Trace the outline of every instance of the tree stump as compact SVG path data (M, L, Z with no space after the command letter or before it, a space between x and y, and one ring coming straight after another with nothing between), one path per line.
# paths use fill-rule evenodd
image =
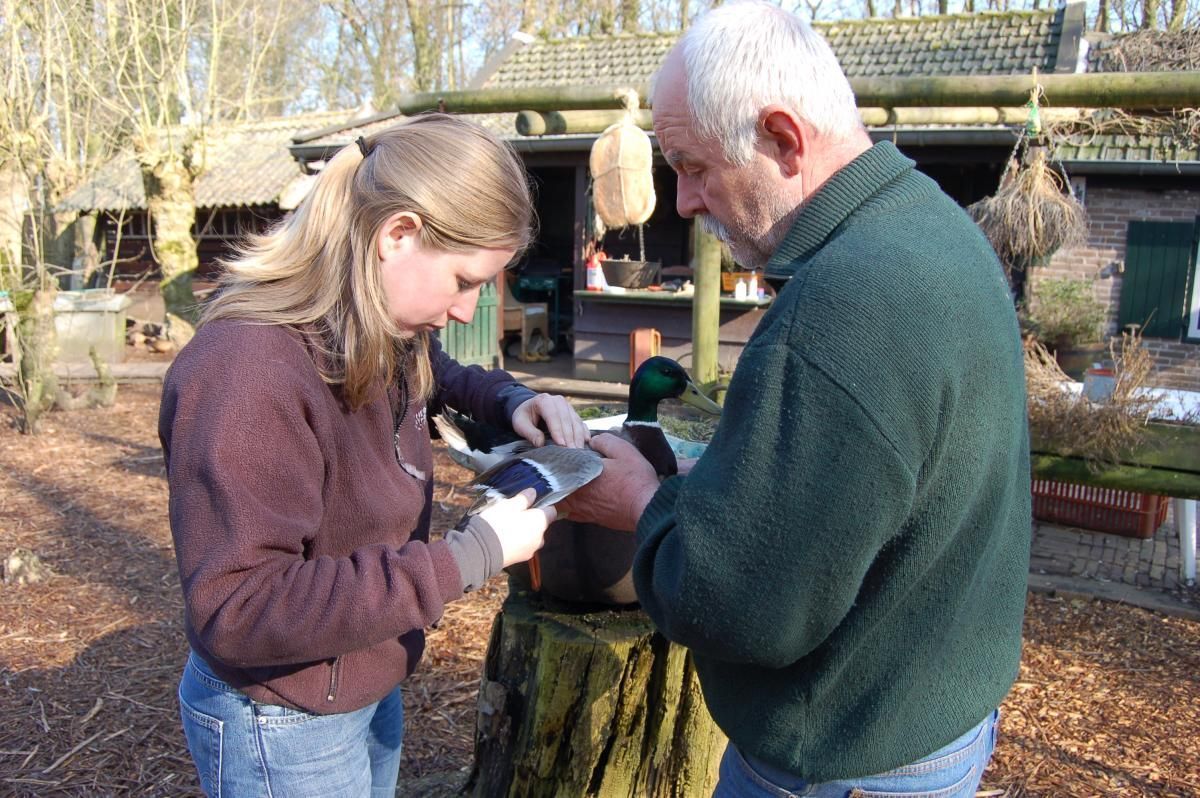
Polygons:
M532 594L510 578L510 594L493 624L478 705L474 769L469 785L477 798L555 796L621 798L708 796L716 784L718 764L727 741L706 710L690 654L656 633L650 620L640 609L589 609Z

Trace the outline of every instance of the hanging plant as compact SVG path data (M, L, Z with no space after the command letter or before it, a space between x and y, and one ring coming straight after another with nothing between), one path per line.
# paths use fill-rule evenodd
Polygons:
M1002 178L1000 187L995 194L970 206L968 211L983 231L1002 261L1009 267L1022 267L1048 257L1061 248L1072 246L1086 238L1087 222L1085 210L1069 191L1062 175L1048 164L1045 147L1029 149L1023 164L1017 165L1015 160L1011 160Z
M999 188L994 195L971 205L967 210L983 231L1007 270L1024 268L1048 257L1061 248L1070 246L1085 240L1087 228L1086 212L1073 194L1061 168L1054 168L1048 160L1046 147L1033 143L1041 140L1042 128L1038 103L1041 91L1039 86L1031 92L1027 123L1001 178Z

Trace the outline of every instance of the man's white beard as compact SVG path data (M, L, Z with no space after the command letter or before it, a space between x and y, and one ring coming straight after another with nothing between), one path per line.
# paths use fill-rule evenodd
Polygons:
M735 260L744 267L753 270L764 269L770 258L783 241L793 220L799 212L799 207L780 194L768 194L765 202L755 203L759 214L773 220L765 234L758 238L753 238L741 230L733 230L709 214L697 214L696 219L704 231L716 237L728 246Z
M744 267L755 270L764 268L771 253L761 253L755 243L733 235L725 225L709 214L697 214L696 219L705 232L717 238L728 246L736 262Z

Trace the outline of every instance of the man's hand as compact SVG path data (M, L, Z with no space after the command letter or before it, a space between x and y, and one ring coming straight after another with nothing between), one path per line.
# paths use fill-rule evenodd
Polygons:
M537 446L546 444L545 435L539 427L539 422L549 431L551 439L558 445L576 448L580 448L586 445L590 437L590 433L587 427L564 397L550 394L539 393L517 407L512 416L511 423L514 432Z
M650 464L632 444L614 434L597 434L591 441L591 448L605 457L601 475L557 504L560 518L596 524L618 530L633 532L645 508L653 497L659 486L657 475Z

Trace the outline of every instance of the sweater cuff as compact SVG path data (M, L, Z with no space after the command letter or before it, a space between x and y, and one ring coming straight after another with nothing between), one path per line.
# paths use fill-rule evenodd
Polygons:
M537 395L536 392L519 383L514 382L500 390L496 396L497 403L501 409L503 418L511 424L512 415L521 404Z
M467 593L478 589L490 578L500 573L503 569L503 553L498 536L488 523L479 516L471 516L464 528L447 531L444 538L459 569L463 592Z
M676 476L669 478L663 482L643 512L637 526L636 534L639 544L645 540L651 533L665 525L675 523L675 505L678 493L684 481L684 477Z

